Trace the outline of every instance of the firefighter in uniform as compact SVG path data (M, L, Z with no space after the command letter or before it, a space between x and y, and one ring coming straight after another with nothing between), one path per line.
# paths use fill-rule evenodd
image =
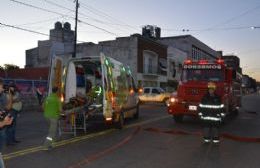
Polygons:
M212 140L213 143L219 143L219 127L224 116L224 109L223 111L224 106L221 102L221 98L216 93L216 84L212 82L208 82L208 92L204 96L201 101L199 105L199 116L200 118L203 122L203 133L204 143L208 143Z

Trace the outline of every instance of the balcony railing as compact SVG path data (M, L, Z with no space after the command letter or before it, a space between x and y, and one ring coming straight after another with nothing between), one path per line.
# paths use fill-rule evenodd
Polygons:
M158 74L158 66L153 66L150 64L144 64L143 71L144 74Z

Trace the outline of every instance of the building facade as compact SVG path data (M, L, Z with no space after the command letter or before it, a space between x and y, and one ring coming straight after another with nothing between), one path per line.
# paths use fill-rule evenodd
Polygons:
M172 91L177 89L178 82L179 82L181 78L182 68L184 62L187 58L187 53L184 52L176 48L169 46L167 50L167 70L167 82L168 84L167 91Z
M102 41L97 44L90 42L77 44L77 49L76 56L95 56L100 55L101 52L108 56L117 60L130 67L134 77L138 82L138 86L159 86L168 90L167 87L172 88L176 88L181 75L183 62L188 58L196 60L203 59L215 59L219 57L220 53L212 49L194 37L190 35L167 37L160 37L161 32L160 28L148 25L144 27L143 26L142 35L136 34L126 37L119 37L114 40L106 41ZM67 55L73 53L74 45L74 32L72 31L69 23L62 24L62 23L56 21L54 29L50 30L50 36L49 40L42 41L38 41L38 47L26 51L26 67L49 67L51 58L54 55Z
M70 54L73 52L74 42L74 31L71 30L71 25L67 22L62 25L62 23L58 22L55 23L55 28L51 30L50 31L50 35L49 40L42 41L38 41L38 46L35 48L31 48L33 49L26 50L26 63L25 67L27 68L32 67L48 67L50 64L50 59L53 55L58 54L58 55L63 54Z
M115 59L130 67L132 71L134 77L138 82L138 86L157 86L166 87L167 79L167 46L150 39L137 34L128 37L124 37L116 38L115 40L99 42L98 44L88 43L83 43L78 45L77 50L78 55L87 55L89 56L94 55L98 55L102 52L107 56Z
M190 35L184 35L182 36L164 37L163 37L157 40L165 45L170 46L174 48L176 48L186 53L189 59L197 60L204 59L209 59L207 60L215 59L220 57L219 53L208 46L207 45L196 38Z

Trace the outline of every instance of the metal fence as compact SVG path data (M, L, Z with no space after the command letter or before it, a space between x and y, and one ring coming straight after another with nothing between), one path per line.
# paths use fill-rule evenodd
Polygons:
M21 98L23 103L23 110L26 111L39 111L41 108L42 103L48 92L48 87L47 89L48 84L47 80L32 80L14 79L4 79L4 85L8 86L9 83L12 82L16 85L17 88L20 93Z
M4 79L4 84L7 85L11 82L15 83L15 84L21 95L36 95L37 88L44 96L46 94L48 90L47 87L47 80L31 80L15 79Z

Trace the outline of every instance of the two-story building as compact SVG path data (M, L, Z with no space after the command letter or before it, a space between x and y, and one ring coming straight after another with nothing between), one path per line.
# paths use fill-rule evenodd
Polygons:
M167 46L138 34L135 34L128 37L120 37L110 41L102 41L97 44L89 43L83 43L78 45L77 50L78 55L99 55L101 51L107 56L111 57L117 60L130 67L132 71L134 77L138 82L138 86L157 86L166 87L167 81Z
M142 31L142 35L136 34L125 37L119 37L114 40L106 41L102 41L97 44L91 42L87 43L81 43L77 44L77 52L76 56L83 56L100 55L101 51L107 56L111 57L127 65L131 68L134 78L138 81L138 85L143 86L158 86L172 90L167 88L176 88L180 77L184 60L188 58L195 59L215 59L220 56L218 52L209 47L201 41L190 35L167 37L161 37L161 29L155 26L146 25ZM50 39L48 40L38 42L38 47L26 51L26 67L48 67L50 64L50 57L56 54L59 55L73 54L74 38L74 31L71 30L69 23L62 24L56 21L54 29L50 30Z
M176 48L186 53L187 53L187 57L194 60L207 59L215 59L220 57L219 52L216 51L208 46L204 43L199 40L193 36L191 35L184 35L180 36L164 37L161 37L158 41L170 47Z

